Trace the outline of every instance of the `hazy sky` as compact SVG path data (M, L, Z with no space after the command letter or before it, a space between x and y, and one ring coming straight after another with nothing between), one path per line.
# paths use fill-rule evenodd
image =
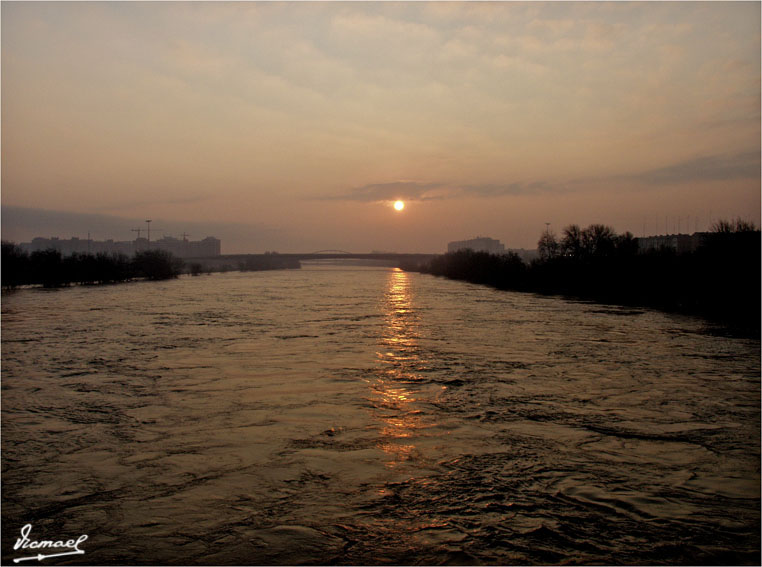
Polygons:
M15 207L147 219L174 227L232 225L251 236L223 238L223 252L310 251L317 249L443 251L448 241L486 235L501 239L509 247L534 247L547 221L558 233L566 224L602 222L638 235L676 229L704 229L711 218L738 216L760 223L760 2L595 3L210 3L70 3L2 2L2 192L4 237ZM132 238L123 228L113 234L94 232L93 238ZM408 205L400 214L389 205L396 198ZM86 237L88 226L76 232L52 235Z

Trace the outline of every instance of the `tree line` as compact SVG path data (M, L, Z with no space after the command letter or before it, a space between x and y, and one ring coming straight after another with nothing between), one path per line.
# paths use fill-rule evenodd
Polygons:
M576 259L621 256L631 256L638 252L638 242L630 232L619 235L610 227L600 224L593 224L582 230L578 225L574 224L565 228L563 232L563 238L559 240L552 231L548 230L543 233L538 242L538 252L541 259L545 261L562 256Z
M562 295L614 304L657 308L662 310L699 315L759 334L760 319L760 231L751 223L738 220L717 222L694 251L681 253L667 247L639 252L637 241L630 233L619 234L611 227L595 224L583 229L576 225L567 226L559 239L550 231L543 232L538 242L539 258L526 265L516 254L496 255L468 250L446 254L417 269L425 273L492 286L499 289Z
M163 250L148 250L136 253L132 258L120 253L74 254L65 257L59 251L51 249L27 253L14 243L2 242L2 285L6 290L25 285L41 285L47 288L61 287L76 284L100 284L124 282L136 279L163 280L177 277L183 271L184 261Z

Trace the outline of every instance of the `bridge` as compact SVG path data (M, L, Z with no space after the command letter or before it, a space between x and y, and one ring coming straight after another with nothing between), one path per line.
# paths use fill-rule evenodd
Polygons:
M277 256L302 260L339 259L383 260L404 262L427 261L437 256L437 254L426 254L414 253L410 254L392 253L353 253L335 250L306 253L292 254L277 254Z
M262 269L255 266L266 266L299 267L300 261L311 261L333 259L375 261L382 265L399 267L406 266L416 266L424 264L440 255L436 254L410 253L352 253L340 250L322 250L314 252L300 253L232 254L207 257L185 258L186 264L198 263L208 269L220 269L226 266L235 270L242 266L249 266L253 269Z

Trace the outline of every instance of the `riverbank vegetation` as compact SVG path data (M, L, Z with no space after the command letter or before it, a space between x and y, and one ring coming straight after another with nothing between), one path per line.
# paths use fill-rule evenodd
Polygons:
M2 288L11 289L24 285L40 285L47 288L63 287L75 284L100 284L124 282L137 279L160 280L175 278L183 271L184 261L167 252L159 250L148 250L139 252L130 258L123 254L73 254L65 257L57 250L36 251L29 254L14 244L2 242Z
M699 315L720 323L727 324L758 334L760 323L760 232L754 225L740 221L721 221L715 224L711 232L704 234L695 250L679 254L671 247L639 252L637 240L629 233L619 235L610 227L595 224L583 229L576 225L567 227L559 239L550 230L542 234L538 243L539 259L527 265L515 254L499 256L467 250L443 255L420 268L422 272L494 287L500 289L561 295L607 303L655 308L667 311Z
M2 242L2 288L11 289L26 285L37 285L49 288L62 287L73 285L92 285L124 282L138 279L163 280L174 278L185 272L196 277L203 273L222 272L235 270L248 271L299 269L301 265L298 259L273 253L261 255L249 255L239 262L237 267L212 260L194 261L188 264L168 252L160 250L148 250L139 252L132 257L121 254L84 254L80 253L64 256L58 251L52 249L28 253L12 242Z

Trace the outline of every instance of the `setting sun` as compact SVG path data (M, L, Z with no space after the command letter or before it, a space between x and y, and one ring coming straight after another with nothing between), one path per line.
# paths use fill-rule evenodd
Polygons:
M404 210L405 204L403 201L399 201L399 200L394 203L394 208L398 211Z

